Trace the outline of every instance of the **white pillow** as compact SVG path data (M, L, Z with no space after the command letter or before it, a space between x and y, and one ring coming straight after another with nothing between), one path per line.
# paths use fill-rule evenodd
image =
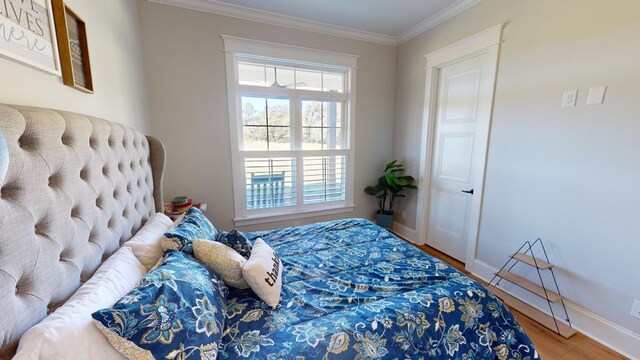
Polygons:
M226 285L239 289L247 289L249 286L243 277L243 268L247 260L234 249L226 245L216 241L196 239L193 242L193 249L195 258L214 271L220 276Z
M86 283L81 286L73 296L53 313L25 333L20 340L18 349L14 359L20 360L31 359L123 359L122 355L111 346L106 338L93 324L92 313L103 308L109 307L135 287L146 273L145 267L138 261L130 248L122 247L107 260Z
M280 301L282 286L282 281L283 265L280 259L273 249L260 238L255 240L250 256L242 270L243 275L245 280L253 291L266 303L274 309L276 308Z
M163 235L174 223L169 217L161 213L154 213L148 220L140 230L128 241L122 245L132 249L134 254L143 265L149 270L155 265L162 256L163 250L161 243L161 239Z

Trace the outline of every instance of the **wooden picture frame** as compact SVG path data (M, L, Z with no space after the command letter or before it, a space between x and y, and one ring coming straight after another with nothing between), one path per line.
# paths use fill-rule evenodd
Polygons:
M64 84L72 87L87 93L93 93L94 89L93 86L85 22L61 0L52 0L52 5L55 22L55 26L58 44L62 74Z
M19 62L54 75L60 76L60 67L51 0L25 0L21 1L0 1L0 56Z

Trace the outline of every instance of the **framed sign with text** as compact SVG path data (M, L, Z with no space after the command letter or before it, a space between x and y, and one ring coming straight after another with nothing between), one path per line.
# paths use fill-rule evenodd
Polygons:
M60 56L60 63L62 74L64 84L88 93L93 93L93 85L87 39L86 24L82 19L65 4L63 0L52 0L56 31Z
M60 76L60 67L51 4L50 0L1 0L0 5L0 55L7 58L26 64L33 67Z

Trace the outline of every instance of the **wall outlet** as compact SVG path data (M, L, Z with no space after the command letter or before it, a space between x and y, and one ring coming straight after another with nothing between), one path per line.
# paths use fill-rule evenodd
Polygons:
M406 219L406 210L403 210L401 214L401 217L404 219Z
M576 105L577 95L578 90L577 89L575 90L568 90L563 92L561 107L569 107L574 106Z
M632 308L631 313L632 316L638 319L640 319L640 300L638 300L636 299L633 304Z

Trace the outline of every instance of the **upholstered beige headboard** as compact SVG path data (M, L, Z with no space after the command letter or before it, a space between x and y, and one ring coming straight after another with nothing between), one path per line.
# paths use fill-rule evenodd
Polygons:
M124 242L134 234L156 209L162 210L162 179L165 159L163 146L157 139L145 136L134 130L117 123L72 113L31 107L0 105L0 130L4 136L9 149L9 167L5 178L0 183L0 358L10 357L14 352L21 335L74 293L81 283L91 276L98 266Z

